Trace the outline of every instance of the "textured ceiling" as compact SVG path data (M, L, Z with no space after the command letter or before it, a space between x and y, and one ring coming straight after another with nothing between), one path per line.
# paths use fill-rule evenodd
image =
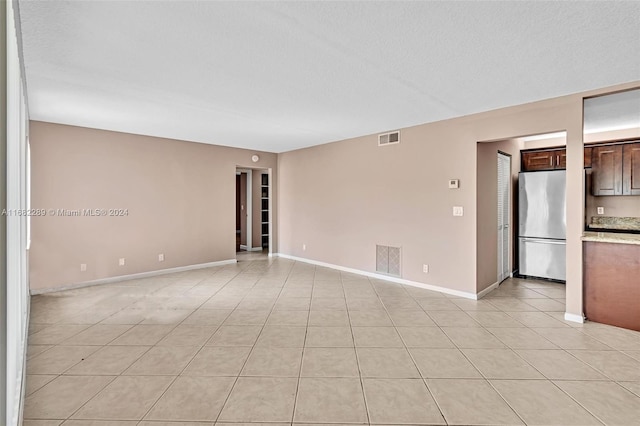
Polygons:
M354 2L71 1L23 1L19 2L31 119L277 152L499 108L640 79L640 2Z

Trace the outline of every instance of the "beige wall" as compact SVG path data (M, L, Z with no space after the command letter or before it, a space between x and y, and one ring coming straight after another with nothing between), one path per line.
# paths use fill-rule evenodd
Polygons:
M498 213L497 204L498 197L497 184L497 154L500 152L511 155L511 198L510 202L511 222L509 229L510 253L510 271L517 269L514 248L517 243L517 214L518 174L520 170L520 151L522 147L522 141L515 139L503 141L477 144L477 274L477 291L479 292L497 282L497 217Z
M0 129L4 129L0 132L0 211L6 208L6 164L7 120L6 111L7 99L6 95L8 90L6 75L7 65L6 24L6 6L4 3L0 5L0 106ZM7 324L7 313L6 298L7 294L6 281L6 273L7 269L6 256L6 216L0 214L0 324ZM0 329L0 384L0 418L3 422L6 418L6 405L7 399L6 395L7 349L7 327L3 325Z
M582 313L582 234L584 213L582 97L638 86L639 82L624 85L403 129L400 145L378 147L376 134L286 153L279 155L279 251L286 254L368 271L375 271L375 244L398 244L403 248L402 275L405 279L475 293L478 287L477 240L478 227L476 206L477 188L477 142L508 139L521 136L567 130L567 180L567 312L578 315ZM447 179L460 178L460 190L448 190ZM464 206L465 217L453 217L451 211L454 205ZM421 267L425 263L430 264L430 274L424 274Z
M32 291L71 285L92 280L155 270L224 260L235 259L235 168L256 165L250 161L254 151L39 122L31 122L32 194L32 208L58 209L127 208L130 214L125 217L33 217L30 265ZM260 152L259 166L276 169L276 154ZM120 257L126 258L126 266L117 266ZM158 253L165 253L165 262L158 262ZM80 263L87 263L87 272L80 272Z

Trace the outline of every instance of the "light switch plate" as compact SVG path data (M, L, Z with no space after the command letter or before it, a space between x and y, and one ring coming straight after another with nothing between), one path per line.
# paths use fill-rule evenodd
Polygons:
M454 206L453 209L453 216L463 216L463 207L461 206Z

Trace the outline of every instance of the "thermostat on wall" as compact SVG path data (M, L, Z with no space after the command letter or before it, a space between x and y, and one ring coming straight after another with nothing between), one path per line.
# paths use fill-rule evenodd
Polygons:
M459 179L451 179L448 181L449 183L448 185L450 189L458 189L459 187Z

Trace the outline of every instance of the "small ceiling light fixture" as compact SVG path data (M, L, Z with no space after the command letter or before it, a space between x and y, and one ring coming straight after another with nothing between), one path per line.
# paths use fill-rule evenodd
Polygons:
M255 163L259 161L259 159L260 159L258 155L253 155L251 158L251 160Z

